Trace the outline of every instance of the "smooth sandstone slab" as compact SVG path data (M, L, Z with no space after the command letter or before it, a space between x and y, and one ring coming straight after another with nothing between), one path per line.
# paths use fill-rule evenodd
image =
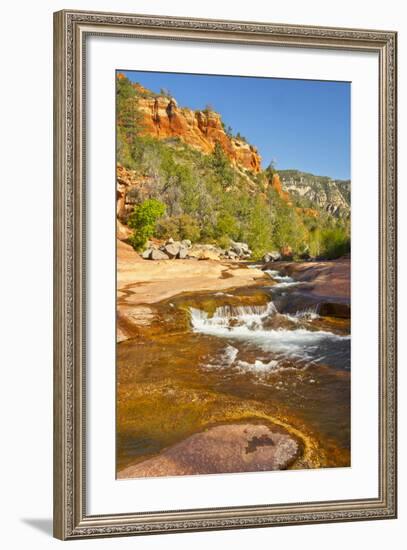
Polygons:
M192 435L183 441L163 451L160 455L124 469L117 474L119 479L129 478L184 475L279 470L284 469L292 463L299 454L300 447L297 441L287 433L282 433L274 431L265 425L241 424L228 424L214 427L200 433Z

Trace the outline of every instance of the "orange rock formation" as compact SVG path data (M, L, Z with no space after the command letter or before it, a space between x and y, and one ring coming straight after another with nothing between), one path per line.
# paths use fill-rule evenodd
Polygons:
M212 110L196 111L186 108L179 108L175 99L163 96L155 97L140 97L138 103L138 109L143 114L142 125L144 134L153 136L159 139L163 139L171 137L178 137L187 144L200 150L204 153L210 153L214 150L216 142L220 143L225 153L234 164L257 173L261 170L261 158L255 147L242 140L228 135L223 128L221 116ZM136 89L140 92L145 92L144 88L136 84Z

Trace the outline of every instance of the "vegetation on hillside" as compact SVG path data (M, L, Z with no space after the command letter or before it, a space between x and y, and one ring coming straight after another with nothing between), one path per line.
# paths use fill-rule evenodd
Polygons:
M322 210L317 212L317 217L307 214L305 209L295 208L301 204L290 205L269 185L276 168L272 167L255 175L249 171L233 166L218 142L212 154L206 155L186 144L178 138L158 139L142 135L142 118L137 108L139 93L127 78L117 78L117 161L126 168L135 171L143 183L137 195L134 211L126 222L135 231L130 243L140 251L150 237L182 239L188 239L194 242L215 243L225 247L232 240L247 242L253 252L253 258L258 259L268 251L291 247L295 257L313 256L335 258L349 251L349 221L334 218Z

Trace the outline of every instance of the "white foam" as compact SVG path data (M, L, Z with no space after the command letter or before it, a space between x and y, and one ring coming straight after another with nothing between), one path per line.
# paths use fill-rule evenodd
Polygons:
M300 310L293 314L284 314L285 317L291 321L297 323L301 321L301 320L305 320L312 321L317 319L321 317L319 315L316 311L316 308L311 308L304 310Z
M228 344L225 348L222 354L219 358L215 363L208 363L205 367L214 368L219 368L221 369L231 367L234 363L237 357L239 350L235 347Z
M214 315L210 318L207 312L191 307L191 324L194 332L225 338L235 339L253 344L265 351L280 353L286 356L293 356L305 358L309 356L307 351L323 342L349 340L351 336L341 336L325 331L312 331L302 328L292 330L282 329L267 330L263 325L263 321L276 312L275 305L271 302L266 306L223 306L216 309Z
M202 332L205 327L216 329L228 328L232 323L236 323L252 327L253 330L258 327L262 327L262 320L267 317L276 313L277 311L272 301L265 305L241 306L231 306L227 305L218 307L212 316L202 310L195 308L190 308L191 320L192 326L195 331Z
M301 285L305 283L299 282L294 281L292 282L279 282L274 285L273 285L272 289L281 288L285 288L301 286Z
M238 369L244 372L249 372L253 373L257 375L263 375L268 373L272 371L278 370L279 364L277 360L272 360L268 362L263 362L262 360L256 359L253 364L245 361L238 361L237 364Z
M228 365L229 365L233 364L239 352L239 350L233 346L229 345L227 345L224 351L223 356L223 361Z
M293 278L288 276L281 275L279 271L273 270L265 270L265 271L269 276L271 278L276 281L280 283L293 283L295 282Z

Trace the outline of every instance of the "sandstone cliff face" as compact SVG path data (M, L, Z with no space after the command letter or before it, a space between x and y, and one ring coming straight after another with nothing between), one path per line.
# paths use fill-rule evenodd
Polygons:
M138 181L136 177L135 173L118 164L117 166L116 173L117 182L116 191L117 207L116 211L118 219L121 220L125 219L128 210L129 210L127 202L127 195L131 188L138 186Z
M142 133L153 136L158 139L165 139L171 137L177 137L189 145L198 149L204 153L210 153L214 150L216 142L220 143L225 153L234 165L258 173L261 169L261 158L256 149L251 145L242 140L227 135L223 127L221 117L218 113L209 110L203 111L196 111L186 108L180 108L175 99L162 96L155 97L139 97L138 108L142 115ZM137 86L139 91L141 87Z
M117 208L116 209L118 221L126 223L129 215L133 210L135 205L140 203L147 198L149 198L149 185L150 178L136 173L134 170L127 169L119 163L117 164L116 177L117 182L116 189Z

